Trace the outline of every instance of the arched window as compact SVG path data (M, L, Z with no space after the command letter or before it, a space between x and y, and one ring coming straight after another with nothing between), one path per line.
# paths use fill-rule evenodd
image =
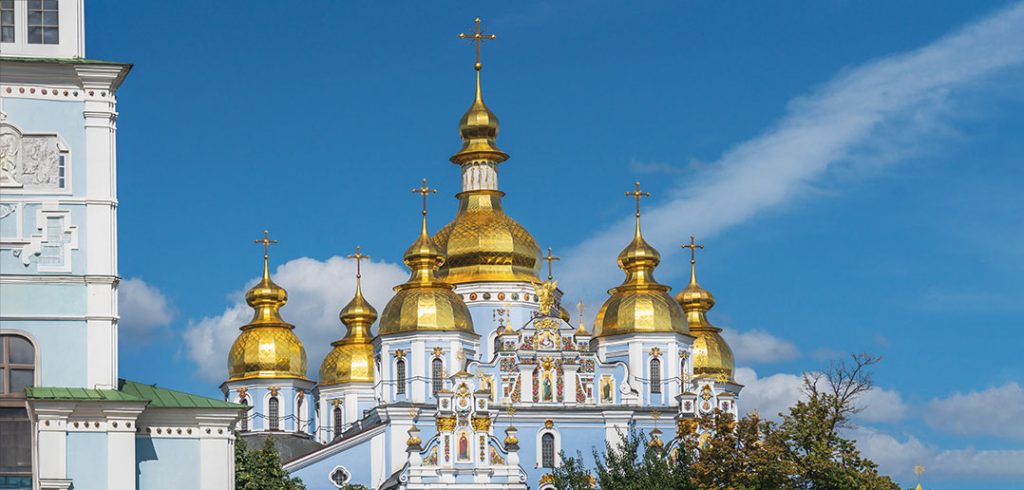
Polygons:
M296 401L296 410L295 414L296 426L295 428L296 432L300 432L303 430L302 425L304 421L303 411L304 401L304 397L298 397Z
M268 406L269 430L274 431L279 430L279 401L277 397L272 397L269 399Z
M432 393L436 395L443 387L443 361L439 358L434 358L432 362Z
M653 358L650 362L650 371L651 393L656 393L660 394L662 392L661 381L661 363L659 358Z
M333 410L333 437L338 438L341 434L343 426L343 413L340 404L335 406Z
M400 395L405 394L406 390L406 363L403 359L399 359L396 364L396 393Z
M25 388L34 386L35 358L35 348L27 338L16 335L0 335L0 434L4 434L0 439L0 481L13 485L13 488L32 488L32 429L25 405Z
M248 423L249 413L248 409L243 412L242 420L241 418L239 429L240 432L245 432L249 430ZM240 404L247 407L249 404L247 397L240 400Z
M555 436L549 432L542 435L541 443L542 467L549 468L555 468Z

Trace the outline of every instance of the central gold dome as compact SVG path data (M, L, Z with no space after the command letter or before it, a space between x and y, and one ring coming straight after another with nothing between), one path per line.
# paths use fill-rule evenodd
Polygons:
M539 282L538 276L541 264L541 251L535 240L523 226L504 213L501 206L502 191L478 190L459 194L460 207L454 219L435 234L434 240L441 249L446 251L446 260L439 270L439 276L448 282L455 285L473 282L493 281L510 282Z
M280 315L280 309L287 301L287 292L270 279L267 254L265 254L263 276L260 282L246 293L246 301L254 310L254 316L249 323L241 327L242 331L236 339L230 350L228 358L229 380L257 378L295 378L306 379L307 359L303 344L293 332L294 326L284 321Z

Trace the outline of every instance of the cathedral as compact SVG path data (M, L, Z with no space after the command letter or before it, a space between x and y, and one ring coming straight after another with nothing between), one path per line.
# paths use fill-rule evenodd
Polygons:
M572 325L553 271L551 249L545 256L528 230L504 211L498 182L499 168L511 157L498 147L499 121L483 99L480 43L495 36L481 33L479 18L474 32L458 36L476 43L475 95L458 126L463 146L449 158L462 175L455 219L431 233L427 197L435 192L426 181L412 191L421 197L421 221L402 257L411 274L385 305L371 305L360 291L362 250L349 257L357 264L355 295L339 312L339 336L311 378L304 346L286 319L287 292L270 277L268 246L274 242L264 231L263 277L244 296L254 311L252 320L243 326L229 353L227 379L221 386L226 401L249 408L237 427L243 439L273 438L282 452L285 469L311 489L332 489L358 484L377 489L552 489L551 470L560 464L560 453L588 455L636 426L652 436L650 443L670 448L680 433L696 430L695 418L717 410L735 415L741 386L735 382L733 352L707 316L716 299L696 281L695 239L682 246L690 252L691 280L676 296L653 276L661 255L642 235L641 199L650 195L637 184L627 195L635 200L635 228L616 260L624 275L622 283L611 288L592 325L584 324L582 303L577 325ZM540 277L547 260L546 280Z

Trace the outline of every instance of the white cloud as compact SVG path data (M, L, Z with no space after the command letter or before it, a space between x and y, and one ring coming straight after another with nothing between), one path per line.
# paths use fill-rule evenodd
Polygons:
M869 427L859 427L850 431L847 435L857 441L857 445L864 456L879 464L882 473L894 476L908 482L913 480L913 465L922 464L926 469L926 481L948 480L952 479L985 480L1019 479L1024 477L1024 450L1011 449L999 450L983 450L974 448L940 449L925 444L913 436L907 436L902 440L891 435Z
M133 343L144 343L152 340L162 334L170 324L174 316L174 311L167 298L160 290L148 284L138 277L121 280L118 290L118 304L120 319L118 323L120 338L126 342Z
M745 332L741 332L728 328L724 328L722 334L732 349L736 358L744 362L759 363L764 363L796 359L800 356L798 348L790 342L779 338L767 332L755 329Z
M855 417L858 421L877 422L894 422L902 419L908 414L909 408L898 392L877 387L863 394L857 402L857 406L863 409Z
M289 301L282 309L282 317L296 326L295 331L306 347L311 377L316 376L321 360L330 348L330 343L344 335L345 329L338 319L338 313L353 297L355 285L355 262L336 256L324 261L307 258L298 258L279 265L272 275L274 281L288 291ZM254 279L233 295L237 300L220 315L191 322L183 335L187 355L197 366L196 375L211 382L222 382L227 376L227 353L239 332L239 327L251 320L252 310L244 301L244 291L258 280ZM362 288L367 300L380 312L393 294L392 287L405 281L409 275L405 269L397 265L384 262L364 261Z
M659 203L645 210L645 233L649 241L663 249L684 240L692 233L707 237L744 221L764 211L809 194L829 171L867 171L883 163L889 163L935 146L938 141L948 138L944 126L962 111L949 110L948 103L963 90L1004 69L1024 63L1024 4L1016 4L915 50L878 59L845 71L809 94L791 101L785 114L761 135L733 147L696 177L681 183ZM629 241L632 218L625 218L574 247L566 254L560 279L567 291L576 291L591 303L600 304L603 289L617 283L618 272L612 265L616 252Z
M933 429L966 435L988 435L1013 439L1024 440L1024 391L1018 383L1011 382L999 387L990 387L982 391L976 391L965 394L957 393L945 399L935 399L931 401L925 414L925 420Z
M788 412L788 408L794 404L803 397L802 388L802 376L793 374L780 373L760 378L752 368L740 367L735 372L736 381L744 386L740 396L740 408L746 413L757 410L762 417L772 419L778 419L779 412Z

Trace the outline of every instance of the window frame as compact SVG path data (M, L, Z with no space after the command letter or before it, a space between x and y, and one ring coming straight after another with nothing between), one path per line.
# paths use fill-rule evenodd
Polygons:
M17 37L17 11L15 5L14 0L0 0L0 42L7 44L12 44L16 42ZM3 12L9 12L11 17L11 23L2 23ZM9 29L11 35L9 40L3 40L3 30ZM10 6L4 9L4 5Z
M556 461L555 454L555 450L556 440L555 435L551 432L545 432L541 434L541 446L540 451L541 467L546 468L555 468Z
M432 395L435 396L444 388L444 362L442 358L438 357L434 357L431 362L431 371Z
M661 360L657 357L653 357L649 363L650 390L651 394L661 394L662 392Z
M337 438L341 435L344 422L344 416L341 404L339 403L333 407L332 416L332 434L333 438Z
M9 392L10 386L10 380L12 369L31 370L31 386L39 385L39 354L36 342L30 337L17 331L13 332L0 334L0 376L0 407L7 408L20 409L22 416L9 419L6 421L25 422L28 426L30 441L32 436L32 422L25 405L26 396L24 392ZM31 364L10 362L10 340L16 337L27 342L31 350L32 355ZM34 469L34 457L29 456L29 465L25 471L14 471L0 472L0 477L7 477L32 478ZM30 445L30 455L32 450Z
M268 425L267 428L268 431L280 431L280 399L276 396L271 396L266 403L268 407L267 412Z
M239 423L239 432L249 432L249 410L245 410L241 419ZM247 397L243 397L239 400L239 404L249 407L249 402Z
M407 365L404 359L398 359L396 362L396 395L406 395L407 373Z
M49 46L60 46L60 7L59 0L27 0L26 5L26 43L30 45ZM55 31L57 35L55 41L51 42L47 42L46 35L50 31ZM39 34L39 41L33 41L31 31L34 27L40 29ZM39 13L39 24L32 24L32 13ZM53 13L55 19L53 24L48 23L46 19L48 13ZM49 9L46 4L52 1L54 6Z

